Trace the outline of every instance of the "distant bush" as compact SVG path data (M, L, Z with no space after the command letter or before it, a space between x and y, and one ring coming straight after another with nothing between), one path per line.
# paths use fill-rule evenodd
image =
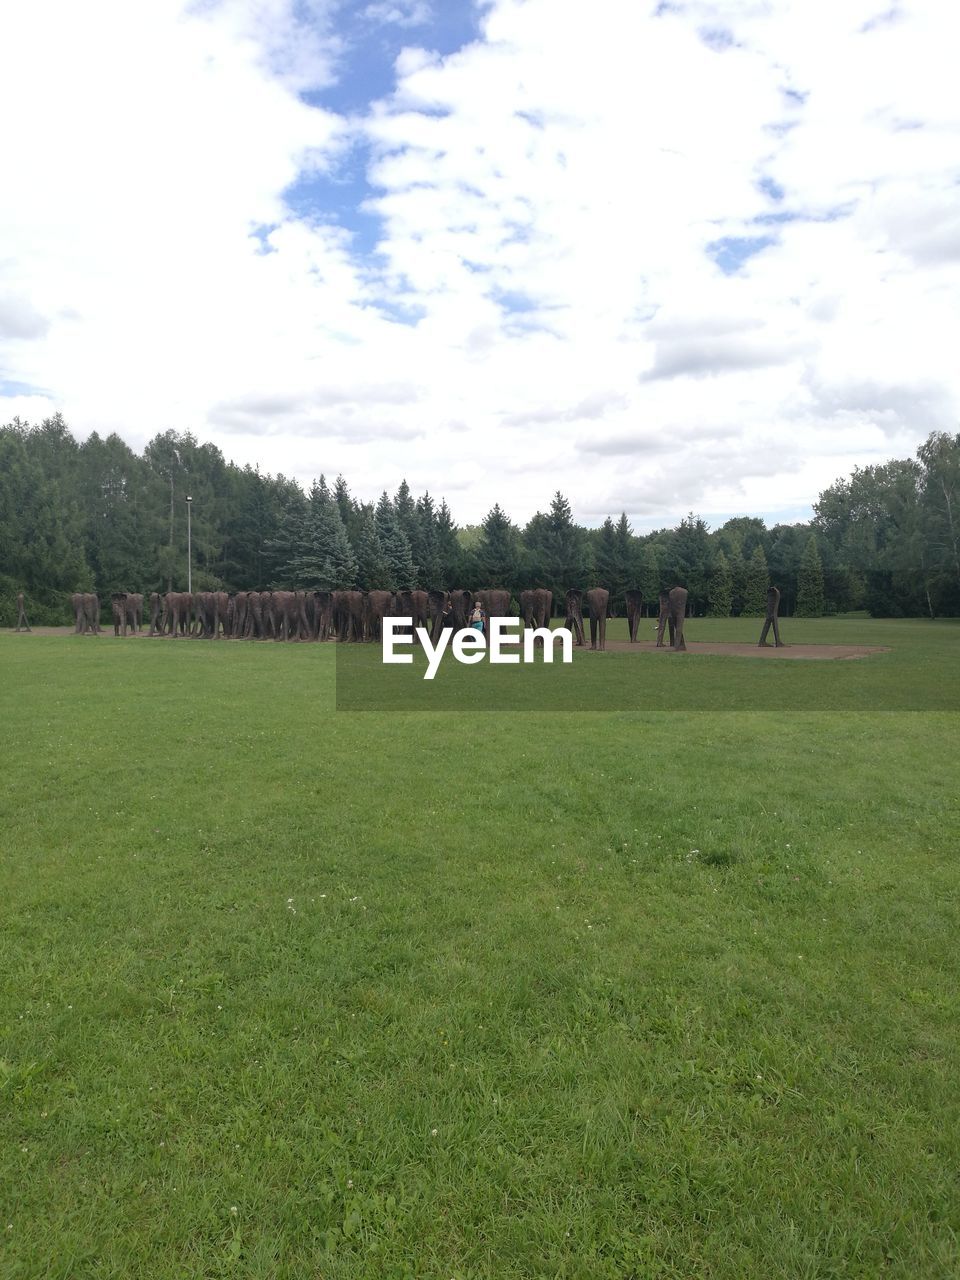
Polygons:
M27 617L31 625L44 626L61 626L73 623L73 612L70 600L70 593L54 590L31 593L13 579L5 575L0 575L0 628L15 627L17 619L16 597L20 590L24 591Z

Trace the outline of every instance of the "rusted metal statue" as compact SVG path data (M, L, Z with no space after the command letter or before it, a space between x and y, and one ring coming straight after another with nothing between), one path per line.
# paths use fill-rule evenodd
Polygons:
M780 590L772 585L767 592L766 614L759 642L757 647L769 647L766 638L772 626L774 637L775 647L783 647L779 632L778 619L778 614L780 598Z
M152 636L161 634L161 620L162 598L159 592L153 592L149 594L150 614L150 626L149 635Z
M584 646L584 633L582 611L582 592L577 589L569 589L566 594L566 608L565 627L571 630L574 638L574 644L578 646Z
M143 593L128 593L126 595L126 602L125 609L127 622L135 635L139 634L142 625L143 605Z
M325 641L332 638L335 634L333 604L333 593L329 590L316 590L311 593L312 599L309 606L312 625L312 636L314 640Z
M669 629L670 647L676 651L686 650L683 632L683 627L686 611L688 592L684 587L676 586L668 592L661 592L659 596L659 609L656 648L664 647L664 630Z
M127 632L127 592L114 592L111 597L112 618L115 638L122 634L126 638Z
M389 617L393 612L395 600L394 594L385 590L372 590L364 594L363 625L364 637L367 641L380 642L382 638L384 618Z
M16 598L18 614L16 628L14 629L18 632L24 631L29 632L31 631L25 611L24 595L21 591Z
M417 632L418 628L427 629L431 624L429 592L419 589L401 591L396 593L395 606L398 617L411 617L412 635L414 643L419 643Z
M609 607L609 592L606 588L596 587L585 592L588 604L590 628L592 650L605 650L605 629L606 619Z
M552 592L545 588L535 588L522 591L520 595L520 615L524 624L524 629L549 630L552 611ZM543 645L543 636L537 638L537 643Z
M72 593L71 602L75 616L75 634L100 634L100 606L98 597L92 593Z

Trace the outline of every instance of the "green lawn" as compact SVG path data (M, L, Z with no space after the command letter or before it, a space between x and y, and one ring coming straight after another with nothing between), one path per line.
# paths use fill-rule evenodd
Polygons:
M380 645L343 645L336 650L336 706L349 710L426 709L466 711L611 710L745 710L787 712L832 710L873 711L960 710L960 625L953 622L905 621L873 622L856 617L811 621L785 620L781 631L787 646L812 644L884 646L888 651L855 661L769 661L765 659L696 654L696 641L756 644L762 624L758 619L691 619L685 626L691 646L685 656L669 652L576 652L572 666L548 665L487 667L479 679L477 669L445 659L432 682L424 681L425 661L410 667L382 665ZM625 621L608 623L607 641L627 641ZM651 644L655 637L655 623L644 619L639 639Z
M847 619L784 623L787 640L889 645L891 652L856 662L810 663L629 653L579 654L573 670L606 704L622 689L624 711L336 712L333 646L0 635L0 722L3 726L0 1017L0 1277L274 1277L278 1280L611 1278L948 1277L960 1273L960 717L960 658L960 625ZM690 639L751 639L757 623L692 621ZM492 708L500 705L499 671L475 668Z

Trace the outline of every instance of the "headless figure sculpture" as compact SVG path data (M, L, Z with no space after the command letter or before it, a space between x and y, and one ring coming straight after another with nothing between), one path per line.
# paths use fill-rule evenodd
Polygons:
M687 650L683 634L688 596L687 590L677 585L668 592L661 592L659 598L659 610L656 647L660 648L664 647L664 630L669 627L670 648L679 651Z
M769 631L772 625L774 635L775 647L781 647L782 643L779 632L778 621L778 613L780 597L779 589L772 585L767 591L767 602L765 620L757 647L769 647L766 640Z
M584 646L584 633L582 617L582 591L575 589L569 589L566 594L566 611L565 626L572 631L575 646Z
M25 612L24 595L21 591L16 597L18 614L17 623L15 630L18 632L24 631L29 632L31 631Z

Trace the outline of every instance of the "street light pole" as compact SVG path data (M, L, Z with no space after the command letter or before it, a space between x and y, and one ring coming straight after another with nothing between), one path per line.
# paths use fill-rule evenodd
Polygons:
M191 524L192 496L186 496L187 514L188 554L188 594L192 594L192 571Z

